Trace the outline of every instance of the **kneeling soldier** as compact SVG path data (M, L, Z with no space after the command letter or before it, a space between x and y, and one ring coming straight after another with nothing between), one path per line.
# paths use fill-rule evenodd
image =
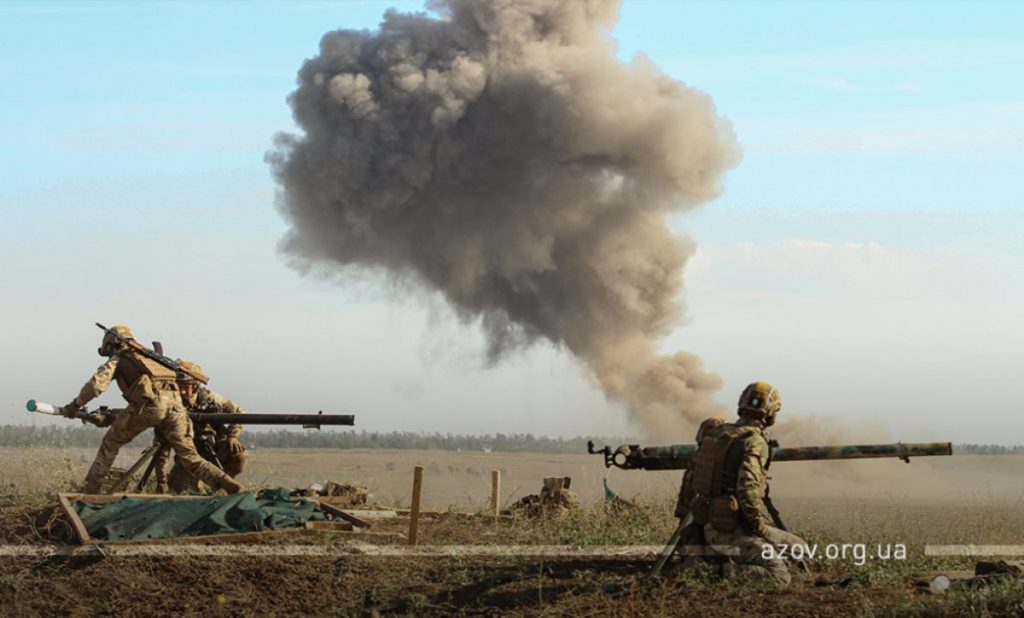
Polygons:
M781 397L775 388L764 382L756 382L746 387L739 400L737 421L707 427L700 442L688 483L689 511L696 523L702 525L709 554L721 556L734 564L737 572L774 580L781 585L789 585L791 576L784 561L772 549L781 545L806 547L805 541L785 530L767 508L768 490L767 473L771 451L763 430L773 424L781 405Z
M232 424L196 426L195 431L198 452L234 479L242 472L247 462L246 448L237 440L242 430L242 424ZM178 373L177 382L185 406L193 413L217 413L244 414L245 410L236 403L214 392L184 373ZM176 492L199 491L199 479L190 473L176 457L168 478L166 471L166 462L170 454L170 448L165 448L158 452L155 466L158 491L166 491L167 487ZM202 372L197 364L182 360L181 365L187 369Z

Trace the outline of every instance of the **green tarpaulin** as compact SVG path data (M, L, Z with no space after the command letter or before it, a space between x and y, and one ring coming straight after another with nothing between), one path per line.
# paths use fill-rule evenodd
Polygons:
M257 494L246 492L232 495L185 499L163 498L144 499L125 498L117 502L100 505L77 502L73 505L91 537L98 540L123 541L261 531L303 526L308 520L323 520L326 516L312 503L289 498L288 489L262 490Z

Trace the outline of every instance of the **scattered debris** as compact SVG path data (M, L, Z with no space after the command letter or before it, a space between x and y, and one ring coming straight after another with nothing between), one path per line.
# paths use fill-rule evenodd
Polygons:
M533 494L525 496L502 512L503 515L511 515L520 514L530 517L539 517L562 516L577 507L578 501L575 493L569 490L571 483L571 477L548 477L543 480L543 485L539 494Z
M319 502L328 502L337 507L345 508L366 506L372 503L373 497L366 486L345 483L343 484L326 480L321 483L316 483L305 489L296 490L291 492L292 497L304 496L320 498Z
M921 592L934 595L944 594L949 588L977 587L1008 579L1024 579L1024 562L1016 561L994 560L996 561L978 561L973 572L968 570L954 570L939 572L931 572L915 574L912 579L915 588Z

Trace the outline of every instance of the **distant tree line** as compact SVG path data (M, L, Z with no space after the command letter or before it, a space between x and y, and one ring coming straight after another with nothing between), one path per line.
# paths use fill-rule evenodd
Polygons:
M593 439L598 446L609 444L615 446L639 441L635 438L547 437L524 433L469 435L448 433L341 431L315 431L276 430L272 431L248 431L243 434L242 440L246 445L259 448L387 449L411 449L422 450L560 453L585 453L588 439ZM3 425L0 429L0 446L51 447L98 447L104 432L94 427L81 425L60 426L52 425L41 426ZM991 444L954 444L954 454L991 455L1024 454L1024 445L1007 446ZM144 432L132 442L132 446L144 446L152 440L152 432Z
M1024 454L1024 445L1019 445L1007 446L991 444L961 444L953 446L953 454L997 455L1020 454Z
M446 433L344 431L345 432L275 430L271 431L248 431L243 434L242 442L249 446L261 448L393 449L442 450L560 453L586 453L587 437L555 437L537 436L527 433L469 435ZM88 426L42 426L0 425L0 446L53 447L98 447L103 435L103 430ZM619 438L593 438L598 445L609 444L635 443L637 439ZM132 446L144 446L152 440L152 432L145 432L133 441Z

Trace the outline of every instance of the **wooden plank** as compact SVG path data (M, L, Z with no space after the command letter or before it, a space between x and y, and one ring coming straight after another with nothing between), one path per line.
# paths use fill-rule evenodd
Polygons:
M500 476L500 470L494 469L491 474L492 487L491 488L491 497L490 508L492 513L496 518L499 514Z
M178 495L156 494L127 493L107 494L90 494L70 493L65 495L73 502L85 502L90 504L99 505L113 503L125 498L147 500L163 499L176 500L198 500L211 498L219 496L199 495Z
M326 533L355 538L405 540L405 535L394 532L373 532L361 530L345 530L298 527L279 530L184 537L171 537L130 541L122 541L110 542L92 540L91 544L100 544L108 546L161 545L190 545L252 543L285 537L290 535L301 536L308 534L318 535ZM318 523L343 523L341 522L314 522Z
M367 520L382 519L392 519L400 516L396 510L370 510L344 509L345 514Z
M479 512L463 512L445 511L441 512L435 511L421 511L419 514L420 519L436 519L445 517L468 518L486 517L489 519L495 519L501 521L512 521L516 517L509 515L499 515L496 517L491 515L489 511ZM410 509L395 509L396 518L402 519L410 517L411 513Z
M246 543L266 540L272 538L290 535L295 535L307 532L306 528L301 527L283 529L246 532L196 536L165 537L148 539L113 541L92 540L96 544L101 543L105 546L176 544L199 544Z
M417 464L414 468L414 477L408 539L409 546L416 546L418 542L418 530L423 473L424 467Z
M334 531L352 531L354 526L352 522L344 521L317 521L311 520L304 523L307 530Z
M371 524L336 507L330 504L320 502L319 505L324 511L334 516L345 520L361 528L367 528L371 527Z
M400 533L394 532L375 532L360 530L354 530L350 531L337 531L337 533L346 536L350 536L354 538L369 538L390 539L405 540L406 536Z
M80 544L85 544L91 541L89 533L77 513L72 507L68 495L69 494L59 493L58 498L61 506L68 518L76 535Z

